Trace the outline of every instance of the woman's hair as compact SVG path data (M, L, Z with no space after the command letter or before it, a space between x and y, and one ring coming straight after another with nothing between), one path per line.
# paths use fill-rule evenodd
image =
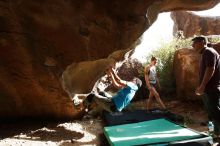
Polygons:
M157 60L157 58L153 56L151 57L151 61Z

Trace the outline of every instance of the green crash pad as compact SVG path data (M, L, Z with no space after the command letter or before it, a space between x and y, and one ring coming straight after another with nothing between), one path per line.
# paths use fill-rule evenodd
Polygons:
M203 138L207 136L200 133L176 124L165 119L155 119L157 120L152 120L148 121L129 124L120 125L108 127L104 127L104 133L110 144L110 145L115 146L120 146L141 145L159 145L157 144L165 145L171 142L179 141L190 140L194 139L196 142L196 139Z

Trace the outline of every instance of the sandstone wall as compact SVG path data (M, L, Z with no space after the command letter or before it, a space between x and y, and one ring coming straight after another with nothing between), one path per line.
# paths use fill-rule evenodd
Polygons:
M198 85L199 76L199 64L200 54L199 54L192 49L183 48L185 49L181 49L175 52L174 59L174 74L176 82L176 87L177 97L186 100L194 100L199 98L200 97L195 95L195 90Z
M188 38L188 37L192 37L195 35L206 35L204 36L213 35L220 35L220 16L216 17L200 16L193 14L195 13L184 11L177 11L171 13L171 18L172 18L174 22L173 32L174 36L178 31L182 31L184 36Z

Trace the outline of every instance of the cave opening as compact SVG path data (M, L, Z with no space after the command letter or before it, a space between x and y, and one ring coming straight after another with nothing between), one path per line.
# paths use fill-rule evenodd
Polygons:
M73 100L76 99L79 101L84 99L89 93L92 89L96 81L101 79L100 86L99 85L100 90L104 90L109 87L110 83L107 78L106 74L103 73L104 68L110 64L116 69L118 74L122 75L124 79L128 79L132 76L136 75L137 76L143 73L143 69L140 69L149 62L149 58L145 57L148 55L152 55L152 52L159 49L163 45L169 43L174 39L175 35L173 32L174 26L174 22L171 17L171 12L165 12L159 14L156 21L145 31L139 39L140 43L137 45L131 50L124 54L123 60L117 61L109 59L103 59L96 61L90 61L77 64L74 63L68 67L64 72L62 81L65 90ZM86 77L84 78L88 78L87 87L83 88L82 86L74 85L73 87L75 77L83 72L88 73L92 70L94 71L94 68L98 68L101 70L95 70L95 74L91 80L92 76ZM193 13L200 16L218 16L218 12L220 8L220 3L213 8L208 10L202 11L190 11ZM74 78L72 78L71 75L75 71L75 68L79 68ZM163 66L160 60L160 65ZM104 61L104 65L103 65L102 61ZM86 84L80 83L81 84L85 85ZM142 80L144 80L143 78L142 76Z

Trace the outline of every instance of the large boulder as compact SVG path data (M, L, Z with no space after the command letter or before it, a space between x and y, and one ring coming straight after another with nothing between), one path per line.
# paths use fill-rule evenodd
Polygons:
M183 0L168 0L160 1L150 0L146 1L138 0L113 0L109 1L105 0L87 0L63 1L57 0L31 1L27 0L17 1L9 1L5 0L0 2L0 31L0 98L0 118L4 119L20 117L37 117L72 118L77 116L80 111L76 110L72 103L70 96L64 89L62 85L63 80L62 75L69 71L77 74L66 83L71 91L88 92L95 80L101 76L97 71L102 72L106 66L99 62L103 58L103 63L108 64L105 60L113 51L129 49L148 27L156 20L158 13L173 10L199 10L211 8L217 4L220 0L199 1ZM84 87L85 83L88 83L88 87Z
M174 68L174 74L176 82L176 87L177 97L184 100L195 100L200 98L201 97L197 96L196 97L195 90L199 83L199 64L200 54L194 51L193 49L184 48L176 51L174 57L173 70Z

